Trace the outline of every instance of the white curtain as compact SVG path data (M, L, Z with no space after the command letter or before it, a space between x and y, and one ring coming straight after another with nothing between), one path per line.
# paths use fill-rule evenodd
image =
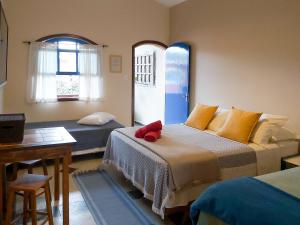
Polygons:
M90 45L79 45L79 49L78 64L79 68L80 76L79 100L86 101L95 101L100 100L103 96L103 80L101 60L102 60L102 46Z
M34 42L30 44L29 57L28 79L27 88L27 100L32 103L39 102L52 102L57 101L56 75L57 65L57 44L52 43L38 42Z

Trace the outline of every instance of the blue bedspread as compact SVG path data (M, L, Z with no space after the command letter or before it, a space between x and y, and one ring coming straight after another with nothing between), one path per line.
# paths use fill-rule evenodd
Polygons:
M200 212L205 212L214 216L231 225L300 225L300 199L297 198L287 193L268 184L251 177L243 177L241 178L235 179L218 183L211 186L192 204L190 214L193 225L197 225L197 220Z

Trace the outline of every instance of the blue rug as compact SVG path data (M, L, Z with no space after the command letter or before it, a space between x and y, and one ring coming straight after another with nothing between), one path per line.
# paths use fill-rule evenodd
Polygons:
M134 201L120 185L104 170L97 170L86 172L73 174L73 178L79 189L95 221L99 225L153 225L156 223L150 219L147 215Z

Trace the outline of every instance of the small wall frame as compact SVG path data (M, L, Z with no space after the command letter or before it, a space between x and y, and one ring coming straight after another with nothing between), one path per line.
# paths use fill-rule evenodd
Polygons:
M122 73L122 56L120 55L110 55L109 61L110 67L110 72L113 73Z

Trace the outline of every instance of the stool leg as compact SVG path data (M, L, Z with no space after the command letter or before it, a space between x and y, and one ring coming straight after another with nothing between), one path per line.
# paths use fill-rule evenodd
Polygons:
M9 225L10 225L10 223L12 220L14 206L15 192L13 190L9 190L8 198L7 207L6 223L4 224Z
M27 225L28 219L28 206L29 198L29 194L28 192L24 192L24 196L23 209L23 225Z
M42 159L42 163L44 175L48 175L47 164L46 165L46 160Z
M54 225L53 220L52 210L51 201L51 195L48 181L47 184L45 186L45 190L46 204L48 216L48 221L49 225Z
M32 225L37 225L37 211L36 198L36 194L35 192L31 192L30 200L31 204L31 211Z
M42 159L42 163L44 175L47 176L48 174L47 165L46 160ZM50 194L50 199L52 203L52 198Z

